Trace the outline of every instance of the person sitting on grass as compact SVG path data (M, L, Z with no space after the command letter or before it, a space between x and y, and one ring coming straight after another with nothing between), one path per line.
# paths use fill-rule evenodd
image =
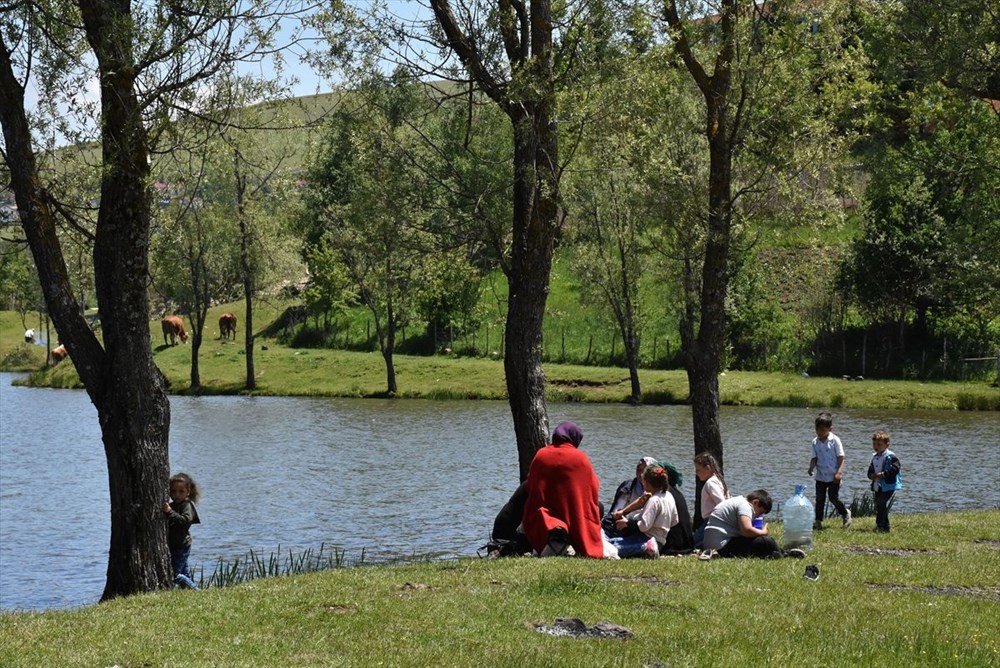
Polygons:
M559 424L553 432L551 443L537 451L531 463L526 481L527 493L522 520L523 531L535 552L542 556L584 556L594 558L604 558L604 547L601 535L601 512L599 500L599 482L588 456L579 449L584 434L574 422L566 421Z
M670 463L661 464L653 460L647 465L664 468L668 478L668 492L673 499L678 521L670 527L665 541L659 543L659 554L666 556L675 556L689 554L694 551L693 535L691 518L685 497L679 488L682 483L682 473ZM643 507L652 495L649 491L640 496L623 508L609 514L613 523L621 518L627 516ZM633 523L625 527L625 534L615 526L612 534L605 529L607 537L632 535L638 531Z
M700 556L701 560L709 560L716 556L727 557L779 558L783 557L804 558L805 554L801 549L795 548L784 551L779 548L776 542L769 534L767 523L761 523L759 528L754 526L753 520L771 511L772 499L766 490L758 489L744 496L736 496L719 503L710 516L705 530L704 541L704 550Z
M647 466L643 473L642 482L648 496L644 495L624 509L632 514L627 515L621 510L614 513L617 528L620 535L609 540L618 550L618 555L622 558L642 556L652 558L659 556L661 548L666 544L669 532L679 521L677 510L673 496L669 492L669 477L665 468L657 464L652 464ZM641 510L632 508L632 506L641 507Z
M609 538L619 536L615 523L614 513L621 510L645 494L642 482L642 476L645 469L656 461L653 457L645 456L638 461L635 471L635 477L624 481L617 487L609 510L602 518L602 529Z

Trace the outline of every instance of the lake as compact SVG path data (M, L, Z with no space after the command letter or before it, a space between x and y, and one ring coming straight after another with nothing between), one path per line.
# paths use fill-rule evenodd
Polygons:
M277 550L316 550L323 544L345 549L350 560L365 551L367 561L426 554L441 558L473 555L487 540L495 514L518 484L517 457L509 408L505 402L231 397L171 397L170 470L191 473L203 493L198 508L203 524L193 526L192 566L210 575L218 559L242 558L250 549L265 557ZM110 530L107 473L96 412L84 391L12 387L13 374L0 373L0 610L64 609L95 603L103 590ZM842 437L848 454L842 499L866 491L871 432L885 427L902 462L906 489L897 496L894 513L1000 507L1000 413L844 410L835 412L834 432ZM569 418L584 431L583 449L595 464L605 504L620 481L633 476L635 462L644 454L671 461L686 475L682 487L693 510L693 444L690 411L686 406L640 407L577 403L549 405L551 425ZM781 503L803 482L813 498L807 471L816 409L723 407L722 414L727 481L736 493L764 487Z

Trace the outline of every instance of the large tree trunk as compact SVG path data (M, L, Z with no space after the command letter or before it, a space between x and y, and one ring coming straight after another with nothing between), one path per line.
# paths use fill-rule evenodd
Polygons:
M514 172L513 243L509 276L508 309L505 337L506 347L504 361L508 395L518 446L520 479L524 480L536 451L548 442L548 420L545 399L545 379L542 367L542 328L549 287L552 259L558 227L557 176L557 149L554 125L550 120L551 107L538 102L534 115L514 119Z
M148 323L149 311L147 292L150 212L148 143L134 89L130 5L128 0L81 0L80 4L88 39L97 57L101 82L103 174L94 254L95 284L108 362L107 383L96 400L108 462L112 513L112 530L107 582L101 600L170 586L171 577L162 506L167 494L169 409L164 380L153 360Z
M133 66L128 2L81 1L80 5L89 39L97 57L101 84L104 167L94 249L95 284L104 340L104 349L90 330L72 292L49 201L40 184L24 107L23 90L13 73L5 44L0 35L0 112L6 144L6 155L21 219L38 270L48 308L93 403L97 409L108 466L111 507L111 537L106 585L101 600L171 586L166 527L162 512L169 474L167 451L169 408L163 378L153 361L149 328L147 292L150 207L146 189L148 169L146 140L130 76Z

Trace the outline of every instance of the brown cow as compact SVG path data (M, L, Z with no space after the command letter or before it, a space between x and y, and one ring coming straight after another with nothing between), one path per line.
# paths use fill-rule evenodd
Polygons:
M231 313L225 313L220 316L219 322L220 338L228 339L231 332L234 341L236 339L237 329L237 317Z
M61 344L51 351L51 355L54 364L57 364L67 357L68 357L68 352L64 345Z
M179 337L183 343L187 343L188 335L185 330L183 319L177 316L168 315L163 317L161 321L165 344L167 344L169 335L169 345L176 345L176 338Z

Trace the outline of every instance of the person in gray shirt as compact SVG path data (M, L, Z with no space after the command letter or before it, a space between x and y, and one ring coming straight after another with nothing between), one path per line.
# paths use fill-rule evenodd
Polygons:
M703 560L708 560L714 557L739 557L778 558L785 557L804 558L805 554L802 550L795 548L785 551L781 550L776 541L769 535L767 523L759 522L756 527L753 520L769 512L772 507L772 500L767 490L756 490L744 496L736 496L719 503L710 515L705 531L703 553L699 556Z

